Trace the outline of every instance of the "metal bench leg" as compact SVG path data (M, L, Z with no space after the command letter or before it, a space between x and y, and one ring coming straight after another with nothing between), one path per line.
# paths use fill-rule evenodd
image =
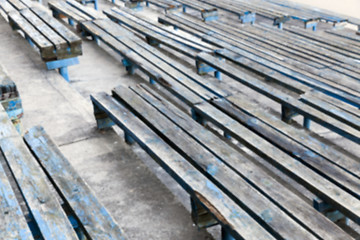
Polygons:
M289 123L291 119L297 115L297 113L291 109L283 105L282 106L282 110L281 108L282 116L281 114L282 118L282 122L283 121L287 123Z
M64 78L68 83L70 81L68 72L68 68L66 67L61 67L60 69L59 67L59 72Z
M158 46L161 44L156 40L151 37L147 36L146 36L147 43L152 46Z
M183 12L186 13L186 6L183 6Z
M310 125L311 121L309 118L304 117L303 125L305 127L303 128L310 129Z
M343 224L348 225L349 223L349 219L346 217L339 211L333 208L332 206L321 199L320 198L317 198L313 199L313 207L318 211L322 213L332 221L338 223L342 222Z
M67 67L70 66L77 64L79 64L79 61L77 57L73 58L71 58L58 60L46 62L46 65L49 70L58 69L59 69L59 73L65 78L65 80L69 82L70 81Z
M29 37L28 35L25 35L25 38L29 43L33 48L35 45Z
M128 133L124 132L124 134L125 142L130 145L134 144L136 142L134 140Z
M283 28L283 23L279 23L278 26L278 28L282 30Z
M218 224L218 222L211 214L211 213L204 208L199 201L190 197L191 205L191 209L192 209L191 213L192 219L195 225L199 228L205 228L213 226Z
M220 71L215 71L214 75L218 80L222 80L222 76Z
M152 85L156 84L156 81L152 78L150 77L149 81L151 85L152 83Z
M98 0L94 0L94 9L97 10L98 10Z
M192 118L199 123L204 126L206 125L206 120L198 113L193 109L191 109Z
M137 67L136 65L135 65L127 59L124 58L122 61L123 65L127 68L126 69L130 75L133 75Z
M148 1L146 1L146 7L150 7L148 6L150 5Z
M69 25L74 26L75 24L73 19L69 18L68 17L68 21Z
M108 117L106 113L102 110L93 102L94 114L96 121L98 130L99 129L107 129L113 126L114 124L114 122Z
M222 239L223 240L235 240L235 238L228 232L230 231L227 231L223 226L221 230L222 232L221 231Z
M112 3L115 4L115 0L112 0Z
M224 134L223 134L225 138L230 140L232 138L230 134L224 131Z
M83 231L80 227L80 225L79 225L77 220L76 219L73 215L68 215L68 218L74 229L79 239L80 240L85 240L86 238L86 237Z

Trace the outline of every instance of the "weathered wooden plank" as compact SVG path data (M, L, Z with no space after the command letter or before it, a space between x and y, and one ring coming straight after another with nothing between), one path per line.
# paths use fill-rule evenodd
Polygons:
M65 54L67 51L68 43L53 30L43 21L38 17L29 9L25 9L21 11L20 10L20 14L39 32L44 36L55 46L56 54L59 55Z
M0 0L0 8L7 14L8 14L12 11L16 11L16 9L8 2L6 1L8 0Z
M17 200L14 192L6 175L1 163L0 164L0 239L11 239L28 240L32 240L33 237ZM1 153L0 157L0 161L3 162L5 161Z
M245 127L240 124L213 107L208 103L202 103L195 106L196 111L215 124L219 126L226 126L228 133L236 139L267 160L272 164L305 186L310 190L314 192L333 205L342 212L358 223L360 223L360 200L357 198L346 192L342 189L316 173L307 167L303 165L297 160L284 153L284 152Z
M67 3L76 9L92 18L93 19L104 19L107 17L104 14L92 8L87 7L73 0L66 0Z
M325 142L312 136L308 134L308 132L302 129L295 128L290 125L285 123L275 116L252 102L240 94L234 94L226 99L242 111L252 116L256 117L260 121L265 123L273 127L278 131L286 135L291 139L302 145L307 148L308 148L340 167L356 176L360 177L360 167L359 163L360 159L355 157L351 157L344 152L341 151L329 142ZM221 108L222 105L227 105L225 101L217 100L213 102L217 106Z
M19 11L25 9L29 8L21 2L22 1L16 0L7 0L11 5Z
M104 93L91 96L92 101L99 107L119 126L126 132L152 157L193 197L202 203L202 205L214 215L214 217L230 230L235 237L246 239L275 239L267 232L250 216L236 204L221 190L213 184L184 158L161 139L142 122L122 106Z
M34 127L25 133L24 138L26 142L47 174L59 193L70 207L86 230L88 236L92 239L114 239L124 240L125 238L122 231L104 207L98 200L92 191L71 165L54 143L45 132L42 127Z
M117 20L121 20L121 22L143 34L149 33L150 34L156 33L161 34L155 36L162 36L169 39L177 42L189 47L194 50L199 51L205 51L209 52L213 49L211 49L200 42L190 40L184 36L180 36L176 35L164 28L157 26L154 22L146 21L140 16L127 10L126 8L112 8L111 10L116 13ZM123 18L118 18L120 14Z
M331 130L338 133L347 138L357 143L360 143L360 135L359 131L307 105L278 90L271 87L259 80L254 77L244 73L240 71L234 67L219 61L219 60L206 53L200 53L198 56L199 59L209 65L220 70L222 72L234 79L239 81L244 84L250 87L256 91L263 94L268 97L281 104L293 108L297 112L306 117Z
M41 54L41 57L46 60L49 59L54 59L57 57L54 53L55 48L51 42L50 42L41 34L29 23L21 16L19 12L12 12L8 15L10 23L14 25L12 26L16 26L22 30L33 42L39 49Z
M65 16L74 20L78 22L89 21L93 19L90 17L74 8L73 8L68 4L65 3L67 2L52 0L48 2L49 7L54 11L54 10L59 12Z
M62 24L57 20L49 15L45 12L37 8L31 8L31 10L59 35L64 39L65 39L70 47L70 48L67 53L61 56L58 57L61 58L68 58L75 57L81 55L82 55L82 43L81 39Z
M194 51L194 50L177 42L162 36L162 35L152 31L132 21L127 19L128 18L120 15L121 14L114 13L115 9L112 11L105 10L104 13L110 18L115 20L120 21L127 26L139 32L147 37L154 39L160 43L166 45L166 46L175 50L189 57L194 58L195 58L198 51Z
M288 136L281 133L274 128L274 126L270 126L243 112L222 99L213 101L213 104L223 111L225 113L260 136L268 141L276 147L287 153L292 157L297 159L304 165L310 168L325 178L342 188L356 197L360 198L359 191L360 193L360 176L354 176L346 170L340 167L306 147L288 137ZM221 125L221 129L228 133L228 127Z
M282 209L293 217L308 230L321 238L327 239L350 238L342 230L327 219L321 214L314 210L314 208L305 202L300 197L296 195L281 183L272 175L265 171L263 167L257 163L249 156L243 152L237 151L210 131L204 131L203 128L194 122L189 115L183 112L145 85L141 85L141 87L130 88L147 102L163 114L184 131L190 135L199 143L220 159L227 165L254 186L266 196L281 207Z

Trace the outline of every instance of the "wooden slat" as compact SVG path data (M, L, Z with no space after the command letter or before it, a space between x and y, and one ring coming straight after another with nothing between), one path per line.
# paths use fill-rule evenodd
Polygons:
M78 22L88 21L92 19L91 18L74 8L73 8L68 4L65 3L67 2L52 0L48 2L50 9L55 10L59 12L67 17L72 19Z
M11 5L19 11L25 9L29 8L21 2L22 1L16 0L7 0Z
M96 19L105 19L106 17L105 15L101 13L101 12L89 7L87 7L73 0L66 0L66 2L74 8L85 14L95 20Z
M50 42L41 34L30 24L21 16L19 12L10 12L8 16L10 22L21 29L25 34L29 36L36 46L40 49L41 55L43 59L52 59L56 58L54 51L55 49L52 43Z
M63 58L67 58L74 57L81 55L82 55L82 50L81 46L82 42L80 38L72 32L57 20L49 15L45 12L37 8L31 8L32 11L50 27L59 35L66 40L68 44L70 47L70 53L68 50L68 53L62 56L59 57Z
M20 10L21 15L35 28L44 36L54 45L56 50L56 54L64 54L67 50L68 45L67 42L54 31L44 22L38 17L29 9L25 9L21 11Z
M34 239L28 226L26 220L24 216L17 200L14 192L6 175L1 163L0 164L0 239L9 239L30 240ZM0 157L0 161L3 162L5 161L1 153Z
M229 229L235 237L246 239L275 239L267 232L251 217L243 210L239 207L221 190L212 183L186 160L161 139L142 122L131 113L104 93L96 95L91 97L93 102L104 111L105 111L112 120L135 139L146 152L151 156L193 197L201 202L207 210L208 210Z
M98 200L92 191L71 165L54 143L45 132L42 127L34 127L25 133L24 138L26 142L40 163L46 173L60 194L68 204L86 230L91 239L115 239L124 240L125 238L123 233L105 208Z
M6 1L8 0L0 0L0 8L7 14L12 11L16 11L16 9L8 2Z

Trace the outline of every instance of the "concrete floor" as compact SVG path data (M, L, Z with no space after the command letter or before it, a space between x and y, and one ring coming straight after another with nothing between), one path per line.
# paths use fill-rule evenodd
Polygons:
M42 125L59 146L62 151L124 230L129 239L183 239L219 239L219 228L210 229L211 235L206 231L197 229L192 223L190 215L190 203L187 193L145 153L137 146L129 146L124 143L121 131L114 130L102 131L97 130L89 95L101 91L109 92L112 88L118 85L126 86L145 81L139 76L129 76L125 71L118 56L105 48L97 46L94 42L83 40L83 51L84 55L80 57L80 64L69 68L71 82L67 83L56 71L47 71L37 52L17 33L12 31L9 25L4 19L0 17L0 62L8 71L12 79L16 82L22 98L25 115L22 121L24 129L37 125ZM321 135L335 141L340 145L352 150L352 145L335 135L319 128L317 132ZM261 97L257 101L272 108L272 103L265 98ZM110 2L101 1L101 8L107 8L111 6ZM244 89L250 97L252 92ZM152 13L147 10L146 14Z

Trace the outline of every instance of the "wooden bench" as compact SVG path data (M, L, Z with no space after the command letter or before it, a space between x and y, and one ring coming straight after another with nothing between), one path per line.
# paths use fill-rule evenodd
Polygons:
M198 226L207 227L217 222L221 224L224 232L223 239L265 239L272 235L275 239L282 238L293 238L294 234L301 239L311 239L317 237L326 239L351 238L346 233L320 214L309 204L272 177L259 164L252 161L250 156L241 151L237 151L216 135L195 122L189 114L182 111L170 103L157 93L145 85L130 88L118 87L113 90L111 96L104 93L100 93L91 96L99 128L111 127L114 123L124 130L125 141L129 143L137 142L151 156L189 193L192 199L192 216ZM353 203L344 200L346 207L356 207L346 214L358 222L359 218L353 215L353 211L360 207L357 193L349 194L321 176L310 170L293 158L280 151L273 161L281 164L291 172L304 181L298 181L332 203L338 197L334 190ZM266 140L256 137L247 127L242 127L243 131L249 131L236 135L246 139L256 138L252 144L268 144ZM197 114L204 114L209 111L219 111L209 103L204 102L194 105ZM263 147L261 151L265 154L275 154L274 147ZM223 125L235 130L235 121ZM347 187L360 187L358 178L355 185L347 184ZM227 214L229 206L232 210L232 217ZM347 211L338 205L337 209ZM239 212L239 205L245 212ZM321 180L327 182L326 184L320 184ZM249 148L258 154L258 150ZM295 161L291 164L285 162L287 161ZM255 224L248 221L255 220ZM209 101L222 101L218 99ZM213 218L208 217L209 212ZM226 119L223 114L221 119ZM243 214L249 214L246 218Z
M44 11L36 7L27 8L21 10L17 10L8 12L8 18L10 24L14 30L20 30L24 35L27 41L33 46L35 46L39 49L41 58L45 62L48 69L59 69L60 74L69 82L69 77L67 67L73 65L78 64L79 62L77 57L82 54L81 39L78 37L55 19L50 16ZM0 6L5 6L2 2ZM15 2L20 0L11 0Z
M210 53L214 51L209 44L202 43L195 40L178 35L164 28L159 24L152 23L143 19L132 11L128 11L124 8L113 8L110 10L105 10L104 13L111 19L132 29L136 31L145 37L150 45L156 46L162 44L179 52L191 58L195 58L197 53L204 51Z
M22 133L21 119L23 116L23 111L21 99L16 85L14 81L8 76L7 72L4 67L0 64L0 103L7 113L9 117L19 133Z
M148 76L151 83L158 83L166 88L175 95L180 96L186 96L183 101L190 101L192 104L203 100L199 97L194 95L194 91L198 92L204 99L214 98L216 96L227 96L231 94L228 88L214 78L210 78L206 82L189 68L177 63L170 57L162 53L152 46L145 44L143 40L124 28L108 19L109 20L97 20L89 22L83 22L82 27L85 34L93 36L93 38L103 42L124 58L123 63L130 74L134 74L135 70L138 69L145 73Z
M26 132L23 140L10 121L5 111L1 108L0 115L0 147L1 151L0 162L0 239L106 239L125 239L123 232L117 225L108 212L97 199L88 186L74 169L45 132L42 127L35 127Z
M53 0L48 2L49 7L52 11L54 17L58 19L60 19L65 17L69 20L68 21L71 26L75 26L75 24L78 29L80 28L79 23L81 22L88 21L96 19L102 19L106 18L106 16L99 12L95 10L80 4L76 1L75 0L59 1L57 1Z
M181 9L182 5L182 4L177 2L173 0L146 0L146 6L149 7L150 5L151 4L158 7L163 8L165 11L165 13L173 11L177 11L177 10Z

